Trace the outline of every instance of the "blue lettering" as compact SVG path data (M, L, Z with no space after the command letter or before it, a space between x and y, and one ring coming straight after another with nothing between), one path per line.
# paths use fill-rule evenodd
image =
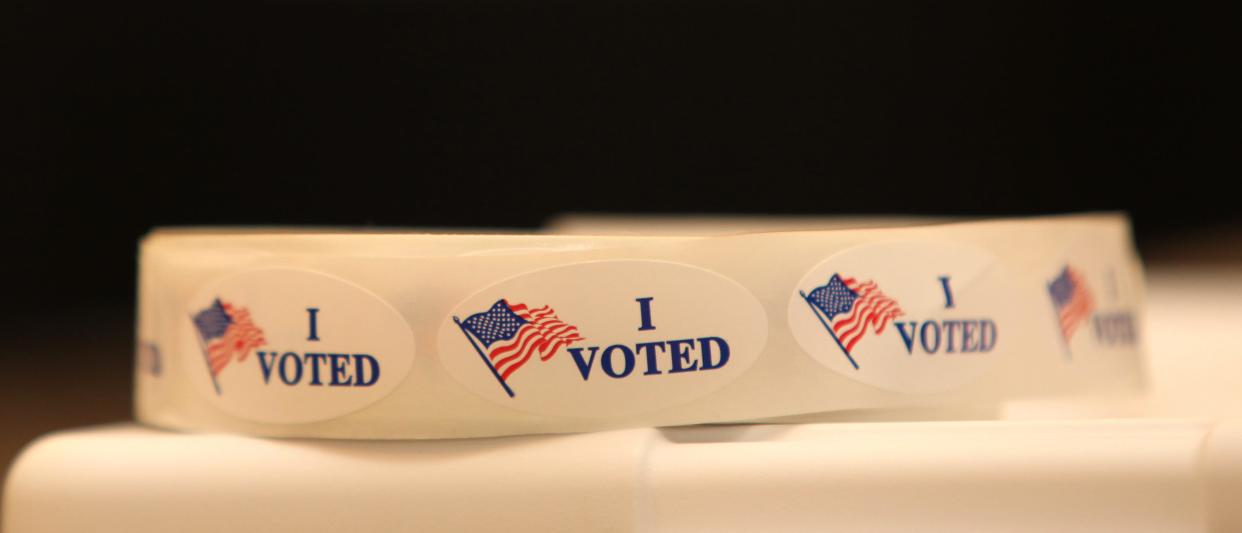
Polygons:
M953 295L949 285L950 277L948 276L941 276L937 279L941 282L945 297L945 308L953 308L954 304Z
M286 352L281 357L279 365L280 376L282 381L287 385L294 385L300 382L303 373L302 362L297 353L291 352ZM291 379L289 376L289 371L290 365L288 364L291 360L293 363L292 367L297 371Z
M1127 312L1117 312L1115 313L1099 313L1092 317L1093 330L1097 341L1105 345L1130 345L1136 343L1137 333L1132 315Z
M690 339L683 339L681 340L671 340L667 341L671 358L671 368L668 373L678 373L696 370L698 366L698 362L694 361L693 365L687 367L683 365L690 362L690 352L693 346L694 341Z
M270 352L258 351L257 354L260 364L261 371L263 376L264 382L267 385L270 381L270 377L273 365L275 362L276 356L276 352Z
M604 350L601 360L601 367L606 374L614 378L622 378L627 376L633 371L635 364L635 359L633 351L625 345L613 345ZM617 351L621 351L624 358L624 370L616 373L611 354Z
M992 320L985 319L980 321L979 330L979 335L978 352L990 352L995 345L998 337L998 328Z
M902 322L894 322L908 354L912 354L915 346L919 346L922 352L928 354L936 354L943 348L945 353L953 353L960 350L961 353L988 353L995 347L998 334L996 324L987 318L978 320L956 320L928 321L920 323L916 321Z
M973 343L974 339L975 330L979 322L967 320L961 323L962 337L961 352L968 353L976 351L976 347Z
M322 353L306 353L286 352L278 356L277 352L258 351L257 354L264 383L269 385L273 369L277 371L281 381L290 386L298 385L305 374L309 374L308 386L322 386L325 376L321 376L320 367L326 363L328 367L328 386L345 386L366 387L374 385L380 377L380 363L370 354ZM352 356L353 362L353 376L350 375L350 362Z
M590 358L585 361L582 357L582 348L567 348L573 358L581 374L584 381L588 380L599 346L594 346L589 348L590 352Z
M306 363L311 367L311 380L308 385L317 386L321 386L319 371L319 363L323 361L327 354L319 353L306 353L305 356Z
M349 361L350 355L346 354L331 353L327 355L330 360L331 378L330 386L346 386L350 385L352 380L347 371L347 365Z
M704 337L696 339L679 339L660 342L648 342L635 344L632 350L628 345L616 344L605 347L594 346L582 348L572 347L567 349L584 381L588 380L598 355L602 372L613 378L623 378L633 374L640 355L645 365L642 375L659 375L664 373L659 362L661 355L667 354L669 361L668 373L680 373L721 368L729 362L731 351L727 341L719 337ZM697 348L701 355L696 358L694 353Z
M647 366L644 375L655 375L663 373L659 369L656 360L657 352L663 352L665 348L665 342L648 342L646 343L640 343L635 346L637 352L645 354Z
M309 334L307 340L310 341L318 341L320 340L317 335L317 314L319 310L318 308L307 308L306 310L308 314L309 328Z
M380 376L380 366L376 359L370 355L366 354L355 354L355 377L354 386L359 387L368 387L377 382ZM367 372L368 367L370 371Z
M947 331L946 336L946 353L954 353L954 348L955 329L960 325L960 321L945 320L943 322L943 326Z
M724 339L717 337L706 337L699 339L702 354L701 357L702 364L699 370L710 370L722 367L728 362L730 354L730 349L728 344ZM713 351L712 346L714 344L718 347L719 357L719 361L713 361L712 358Z
M651 309L651 302L654 297L641 297L636 299L640 306L641 327L637 329L641 331L653 330L657 328L652 324Z
M941 331L937 324L929 321L924 323L920 331L920 339L922 347L925 353L934 353L938 351L941 343ZM929 343L928 338L928 331L933 331L935 335L934 343Z
M899 322L895 322L895 324L903 341L907 348L908 354L912 354L912 350L914 341L914 335L916 331L917 323L915 322L903 323ZM910 329L908 332L905 328L908 325Z

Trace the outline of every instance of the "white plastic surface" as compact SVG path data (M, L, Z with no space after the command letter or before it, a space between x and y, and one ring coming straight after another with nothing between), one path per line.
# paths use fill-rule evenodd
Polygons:
M203 531L257 532L422 531L808 531L833 529L859 531L1205 531L1212 523L1237 524L1239 469L1203 469L1206 464L1242 464L1238 423L1218 425L1203 421L1115 420L1067 422L958 422L728 426L629 430L590 434L441 441L384 442L272 440L224 435L184 435L124 425L53 435L33 444L14 469L5 494L5 531L10 533Z

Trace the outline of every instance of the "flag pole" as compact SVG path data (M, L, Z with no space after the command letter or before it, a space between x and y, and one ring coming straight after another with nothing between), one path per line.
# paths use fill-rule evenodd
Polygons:
M210 359L207 348L197 327L195 327L195 336L203 356L208 373L211 378L214 388L218 396L221 395L221 390L215 374L212 370ZM194 323L194 319L193 315L190 315L191 322Z
M1072 361L1073 357L1072 350L1070 346L1070 342L1071 338L1065 334L1065 331L1061 324L1061 319L1059 311L1054 304L1054 321L1057 325L1057 329L1060 331L1063 342L1062 344L1066 358Z
M453 320L458 326L469 341L472 346L488 367L498 382L503 388L510 398L515 397L515 394L500 375L492 364L490 359L484 353L478 345L457 316L453 316Z
M859 370L859 366L848 351L840 341L831 327L825 320L806 294L799 289L799 293L811 309L813 313L821 323L841 349L855 370Z

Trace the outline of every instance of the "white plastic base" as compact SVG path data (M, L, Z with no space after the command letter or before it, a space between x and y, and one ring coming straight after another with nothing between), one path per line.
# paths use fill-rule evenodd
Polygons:
M33 443L13 469L6 490L4 531L10 533L200 531L260 532L421 531L733 531L813 530L890 531L1229 531L1242 523L1242 422L1117 420L1068 422L954 422L761 425L632 430L591 434L443 441L367 442L257 439L227 435L187 435L123 425L56 434Z

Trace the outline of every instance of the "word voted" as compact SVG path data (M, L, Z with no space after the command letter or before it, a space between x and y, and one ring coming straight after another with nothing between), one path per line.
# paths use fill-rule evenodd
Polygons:
M713 336L699 338L643 342L632 344L612 344L605 347L596 346L567 348L583 380L589 380L596 366L608 377L618 379L631 376L642 363L642 376L714 370L723 367L729 362L730 350L728 342L724 338ZM652 321L652 297L641 297L634 300L639 303L640 315L640 326L637 331L652 331L657 329Z
M568 348L583 379L588 380L597 361L602 372L612 378L623 378L628 376L636 369L640 355L645 364L642 375L657 375L665 373L659 364L661 358L668 358L667 373L713 370L724 366L729 360L729 346L725 340L719 337L705 337L696 339L685 339L638 343L632 347L622 344L611 345L601 350L599 346L584 348Z
M955 320L925 321L921 323L914 321L895 323L909 355L917 348L926 354L945 353L969 353L990 352L995 346L997 338L997 327L992 320L980 319L978 320Z
M273 374L277 375L280 381L289 386L299 385L305 377L309 386L341 386L368 387L375 384L380 376L380 366L375 358L367 354L320 353L274 352L257 351L264 383L270 385Z
M297 351L257 351L262 377L265 385L272 385L274 376L281 383L288 386L294 386L304 383L309 386L360 387L368 387L374 385L379 379L381 374L380 363L370 354L295 352ZM318 330L318 308L307 308L309 333L306 340L312 342L320 341Z
M916 348L925 354L948 353L989 353L996 345L998 330L994 321L987 319L968 319L950 320L941 320L894 322L907 351L911 356ZM945 297L945 309L955 308L953 293L949 276L939 276L939 280Z
M1093 316L1092 323L1096 338L1105 345L1134 345L1137 341L1137 329L1132 314L1127 312L1116 312L1114 313L1100 313Z

